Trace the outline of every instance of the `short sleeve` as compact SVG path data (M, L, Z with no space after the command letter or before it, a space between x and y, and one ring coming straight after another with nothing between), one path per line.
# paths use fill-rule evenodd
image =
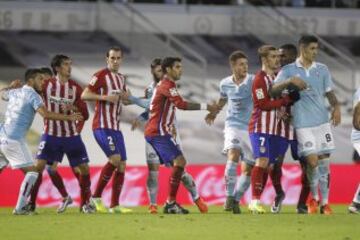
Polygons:
M286 81L290 76L289 75L287 69L283 68L284 69L281 69L279 73L277 75L274 81L274 83L278 83Z
M44 105L43 101L40 95L35 92L33 92L30 96L30 103L34 110L36 111L36 110Z
M99 73L95 74L94 74L88 86L88 87L92 92L96 92L102 87L103 83L103 78L101 74Z
M220 98L223 99L227 99L228 98L227 94L225 90L224 84L221 82L219 86L220 90Z
M324 82L325 92L327 93L333 90L333 83L331 75L329 70L326 66L324 69Z

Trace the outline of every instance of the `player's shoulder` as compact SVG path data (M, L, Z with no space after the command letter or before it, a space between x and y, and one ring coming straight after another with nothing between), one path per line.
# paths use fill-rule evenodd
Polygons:
M290 63L286 65L285 65L281 68L280 72L283 71L283 72L286 71L292 71L296 69L297 69L297 67L296 62L292 62L294 63Z
M325 71L328 71L328 69L327 65L324 64L319 62L315 62L316 66L317 69Z
M74 87L82 89L82 87L79 83L72 79L69 79L69 85L72 86L76 86Z
M94 76L98 78L102 78L106 76L109 72L110 71L106 68L104 68L100 70L95 73Z
M231 75L229 76L228 76L224 78L220 81L220 86L228 85L231 84L233 76Z
M176 86L175 82L165 78L163 79L158 83L158 87L161 88L171 88L176 87Z

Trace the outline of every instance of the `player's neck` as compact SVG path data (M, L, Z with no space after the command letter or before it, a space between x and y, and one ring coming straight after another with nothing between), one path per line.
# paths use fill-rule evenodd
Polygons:
M308 60L302 56L300 56L299 59L299 61L304 68L307 69L311 67L313 63L313 61Z
M64 83L68 82L69 78L65 76L63 76L58 74L57 77L57 78L59 81L59 82L63 84Z
M275 76L275 70L272 69L264 65L262 67L262 71L264 71L267 75L271 76Z
M238 85L240 85L243 81L244 83L244 81L246 77L246 75L244 76L236 76L234 73L233 75L233 82Z

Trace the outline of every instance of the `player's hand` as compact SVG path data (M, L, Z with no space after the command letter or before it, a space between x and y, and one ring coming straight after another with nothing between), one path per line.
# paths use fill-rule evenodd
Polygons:
M210 126L213 124L216 118L216 114L208 113L210 114L207 114L205 118L205 122Z
M280 119L286 123L290 123L291 119L291 115L285 111L281 110L278 110L277 113L277 118Z
M219 113L221 109L216 102L212 102L211 104L207 104L207 109L211 114L215 114L215 115Z
M77 107L71 104L62 104L60 107L63 112L76 111L77 111Z
M340 107L335 107L332 112L331 115L331 123L335 126L339 125L341 122L341 114Z
M23 86L23 84L21 80L20 79L16 79L14 80L10 83L9 88L13 88L11 89L15 88L19 88Z
M68 115L69 121L84 121L84 119L81 113L77 112L78 113L74 113L70 115Z
M133 131L141 126L141 123L139 119L135 119L131 121L131 130Z
M298 77L292 77L290 81L290 82L300 90L304 90L307 89L307 83L305 81Z
M130 97L131 93L130 91L122 91L120 94L122 101L128 101L129 99L129 95Z
M173 123L170 127L170 131L173 139L176 139L177 135L177 131L175 126Z

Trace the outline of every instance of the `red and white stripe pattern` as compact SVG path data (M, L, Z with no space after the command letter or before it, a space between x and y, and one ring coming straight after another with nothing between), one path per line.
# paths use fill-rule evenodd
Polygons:
M277 125L276 129L277 129L276 135L279 136L280 136L289 140L294 140L295 138L295 131L291 123L287 122L286 122L278 117L277 120ZM282 108L278 111L283 111L287 113L290 117L291 113L291 107L289 106L285 107L280 107Z
M252 133L262 133L266 134L275 135L276 133L276 109L271 110L269 111L265 111L261 109L257 106L256 102L254 100L254 106L251 118L249 124L249 132ZM264 76L259 76L264 78L262 80L265 85L266 92L264 92L264 98L269 97L271 101L272 99L267 94L272 84L273 80L270 75L262 75ZM259 77L258 73L256 77Z
M51 78L45 82L43 92L43 97L46 107L48 111L57 113L66 114L70 114L70 112L65 113L62 110L60 105L69 104L73 105L75 103L77 96L79 97L83 89L74 81L70 80L63 84L56 78ZM76 123L73 121L67 121L53 120L45 119L44 133L52 136L63 137L69 137L74 136L80 134L77 132Z
M151 136L162 135L160 136L168 135L172 135L171 130L174 126L174 122L176 117L176 108L185 109L187 104L181 97L178 93L174 82L165 79L160 82L155 89L151 100L150 107L150 118L146 126L145 132L145 136Z
M112 72L107 69L103 69L94 75L93 79L89 86L88 86L90 90L98 94L103 95L111 95L118 94L122 91L126 91L125 77L121 74ZM121 100L116 103L113 103L105 101L96 101L95 113L93 121L93 129L103 128L106 129L120 130L120 116L122 109L122 105Z

